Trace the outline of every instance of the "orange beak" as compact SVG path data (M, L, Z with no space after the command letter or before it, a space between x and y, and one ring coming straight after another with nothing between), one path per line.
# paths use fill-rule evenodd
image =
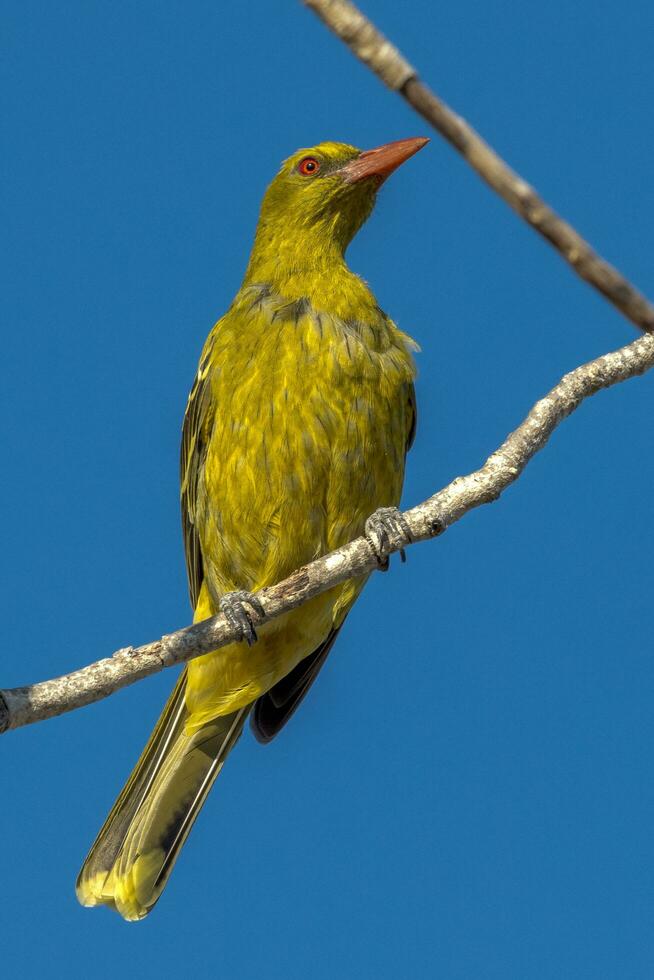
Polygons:
M384 180L403 163L425 146L429 142L429 138L417 137L392 142L363 152L355 159L344 165L339 171L346 183L354 183L372 177L377 178L380 183Z

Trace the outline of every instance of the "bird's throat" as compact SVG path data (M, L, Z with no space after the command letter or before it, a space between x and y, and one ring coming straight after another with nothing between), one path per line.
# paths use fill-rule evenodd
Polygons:
M348 268L344 255L350 237L339 234L336 219L308 223L267 220L261 217L242 287L266 283L272 292L292 302L306 298L315 310L324 310L346 319L353 317L365 318L377 309L376 300L367 285Z

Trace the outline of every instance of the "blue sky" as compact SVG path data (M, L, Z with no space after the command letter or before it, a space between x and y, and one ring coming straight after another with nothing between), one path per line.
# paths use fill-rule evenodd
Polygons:
M243 738L205 808L160 904L139 926L77 906L72 885L83 856L138 753L174 680L170 671L91 708L1 738L3 863L0 911L4 967L32 975L273 978L402 977L644 980L654 973L654 693L651 594L654 375L597 396L570 419L502 501L470 515L438 541L412 548L407 564L371 581L310 697L282 737L266 749ZM239 288L262 194L280 161L297 147L333 137L364 147L430 131L296 3L46 2L4 0L0 68L4 148L0 186L3 233L1 440L3 458L2 687L42 679L186 624L189 618L178 512L177 460L181 416L204 337ZM441 140L437 138L385 186L377 211L350 249L350 264L372 284L383 307L421 344L418 437L409 461L404 502L413 504L482 461L564 371L637 335L475 177ZM651 43L654 9L643 3L495 3L367 0L365 8L437 90L612 261L653 294L654 222Z

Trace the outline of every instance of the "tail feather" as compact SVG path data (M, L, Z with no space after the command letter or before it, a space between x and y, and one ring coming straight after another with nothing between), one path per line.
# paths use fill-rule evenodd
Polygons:
M76 888L79 901L86 906L105 904L114 908L127 920L144 918L161 895L180 850L229 752L240 736L249 708L215 719L190 735L185 735L184 726L187 714L184 702L185 671L181 676L141 757L101 830L79 874Z

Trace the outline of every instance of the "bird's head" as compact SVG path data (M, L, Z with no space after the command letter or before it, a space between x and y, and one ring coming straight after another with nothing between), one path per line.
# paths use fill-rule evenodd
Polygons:
M252 281L262 263L285 263L294 268L320 268L336 257L342 257L348 245L373 209L377 192L386 178L405 161L430 141L422 137L395 141L364 152L345 143L323 142L313 147L299 150L286 160L268 188L263 199L257 233L247 278Z

